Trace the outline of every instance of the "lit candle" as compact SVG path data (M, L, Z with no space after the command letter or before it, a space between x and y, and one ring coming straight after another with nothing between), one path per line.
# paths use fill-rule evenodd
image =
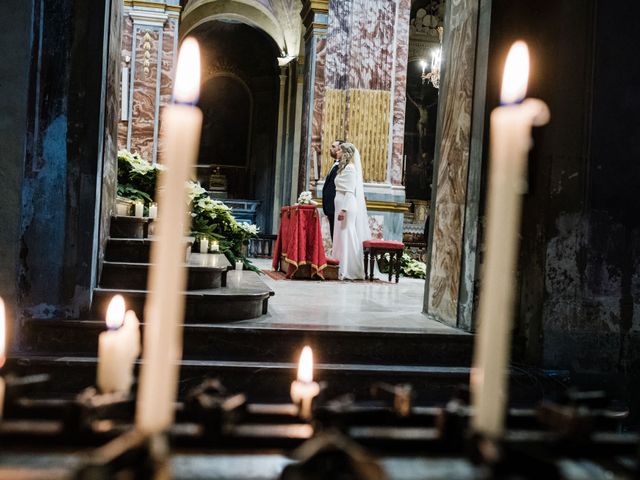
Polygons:
M154 202L150 204L149 209L149 218L153 219L157 218L157 203Z
M173 422L182 346L182 328L185 298L183 293L186 287L186 270L184 264L184 237L186 233L184 220L188 213L188 199L185 187L192 172L198 153L202 123L202 112L194 105L198 100L200 79L200 57L198 43L188 37L183 43L179 54L174 92L174 104L164 108L162 120L165 150L162 159L166 170L160 173L157 191L158 213L156 236L159 240L152 244L147 302L145 306L145 331L142 364L136 410L136 427L144 433L159 433L168 429Z
M208 253L209 248L209 244L208 239L204 238L201 238L199 243L200 253L203 254Z
M5 351L6 353L6 326L5 305L3 300L0 296L0 368L2 368L6 360ZM4 407L5 385L4 379L0 376L0 420L2 419Z
M140 201L136 201L134 207L134 216L137 217L142 218L143 216L144 206L142 202Z
M540 99L525 99L529 68L528 48L524 42L517 42L512 46L507 59L503 80L501 101L503 105L492 111L490 129L490 165L487 198L487 218L485 242L485 258L478 312L479 327L475 339L474 360L471 378L472 399L475 413L472 422L473 429L489 438L498 439L503 435L505 414L508 401L508 367L510 356L511 334L521 212L521 197L526 187L526 168L528 152L531 146L531 127L547 124L550 116L548 108Z
M420 65L422 69L422 77L423 75L424 77L427 65L427 64L426 60L420 60Z
M133 365L139 354L140 344L139 322L132 311L125 313L125 305L124 298L120 295L115 295L110 303L107 311L106 322L108 330L99 334L98 351L97 386L102 393L108 393L119 392L128 393L133 382Z
M211 244L211 250L214 252L219 252L219 243L217 240L213 240Z
M244 264L242 260L236 260L235 263L235 269L238 271L242 271L244 267Z
M320 389L319 384L313 381L313 364L312 351L309 346L305 346L302 351L299 362L297 380L292 383L290 393L292 400L295 404L299 406L299 413L300 417L307 420L311 419L311 410L313 398L319 394Z

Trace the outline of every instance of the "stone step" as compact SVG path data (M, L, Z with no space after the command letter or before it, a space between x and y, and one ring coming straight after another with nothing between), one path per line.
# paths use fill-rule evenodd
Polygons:
M346 394L353 394L360 398L369 398L371 385L375 382L410 383L414 386L418 402L422 404L442 404L448 400L457 386L468 383L470 369L465 367L372 365L368 364L337 364L317 363L314 368L314 379L327 384L326 396L331 397ZM182 360L181 365L179 389L180 396L207 378L218 378L230 391L246 393L250 401L289 402L290 384L296 375L297 364L293 362L245 362L210 360ZM37 355L13 356L8 364L12 371L22 374L47 373L52 377L46 392L48 396L70 396L95 383L96 357Z
M119 262L142 263L149 263L151 245L156 240L153 238L109 238L107 242L104 261ZM185 237L185 253L187 247L191 246L194 240L193 237Z
M319 361L314 367L314 380L326 383L325 398L329 399L346 394L354 394L357 400L370 398L370 388L374 382L385 382L391 384L412 384L416 405L444 405L458 388L469 385L470 367L360 364L323 363ZM229 391L246 393L250 402L289 402L290 383L296 378L297 364L293 362L244 362L221 360L196 360L182 359L180 370L179 397L183 396L186 392L207 378L219 378ZM12 356L7 363L7 369L19 375L43 373L49 374L51 379L46 391L47 397L56 396L71 397L95 383L97 361L95 356L73 356L20 354ZM511 405L533 406L544 397L555 394L567 388L556 377L552 380L517 369L510 371L509 400ZM563 381L569 381L565 371Z
M147 217L121 216L116 215L111 217L110 231L109 236L113 238L143 239L147 237L149 224L154 222Z
M240 278L229 283L225 287L209 289L185 291L186 301L185 323L194 323L205 324L226 322L256 318L267 313L268 301L273 292L259 277L257 273L249 271L234 272L234 280L239 272ZM134 310L140 319L144 318L144 307L147 291L142 289L110 288L101 287L94 290L92 309L92 315L96 318L104 318L108 304L113 296L117 294L124 295L128 308Z
M104 288L117 289L145 290L147 286L148 275L150 263L137 263L104 261L99 285ZM188 263L188 281L187 290L193 290L216 289L226 285L227 270L231 267L224 255L209 256L221 261L213 262L202 261L201 264Z
M243 324L202 325L186 324L184 328L184 358L190 359L262 362L294 361L304 344L313 347L315 360L322 363L343 364L352 363L466 367L470 366L473 343L473 336L468 334L417 333L378 331L345 331L313 330L254 325ZM31 353L41 352L87 356L96 355L98 334L105 329L104 316L102 320L25 320L22 331L28 340L24 344L29 345Z

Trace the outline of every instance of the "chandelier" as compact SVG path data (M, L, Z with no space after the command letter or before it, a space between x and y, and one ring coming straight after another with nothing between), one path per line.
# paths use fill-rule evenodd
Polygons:
M441 46L432 51L431 69L427 74L426 70L427 64L426 60L421 60L422 73L421 76L423 82L428 81L437 89L439 89L440 83L440 76L441 54Z

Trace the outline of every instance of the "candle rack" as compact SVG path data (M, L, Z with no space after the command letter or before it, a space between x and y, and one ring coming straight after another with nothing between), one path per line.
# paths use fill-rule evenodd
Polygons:
M100 395L92 388L85 389L75 398L31 398L33 391L46 385L46 376L19 377L7 377L6 417L0 424L0 442L6 445L56 444L77 447L95 447L77 473L76 479L103 478L97 475L127 468L134 478L149 478L149 472L165 468L167 444L180 448L225 450L275 448L295 451L299 463L283 472L284 479L304 478L304 473L311 468L329 471L337 465L375 472L364 449L380 454L451 456L467 457L488 469L495 478L516 474L529 478L560 478L556 463L560 457L603 460L619 456L638 457L639 435L617 433L626 413L608 409L608 399L601 393L572 392L560 401L543 403L536 409L512 409L507 413L507 432L500 443L469 434L469 421L472 415L465 388L458 390L444 408L417 406L411 385L373 384L370 398L358 400L349 395L331 399L318 398L314 405L312 422L301 421L294 405L250 403L244 394L229 393L218 380L207 380L187 393L175 407L176 420L167 437L148 437L134 431L134 396ZM619 465L620 471L635 476L634 467Z

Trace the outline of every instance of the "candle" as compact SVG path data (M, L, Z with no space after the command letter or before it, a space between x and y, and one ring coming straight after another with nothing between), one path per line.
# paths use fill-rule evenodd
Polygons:
M137 217L142 218L143 216L144 206L142 202L140 201L136 201L134 207L134 216Z
M299 362L297 380L292 383L290 393L292 400L299 408L299 416L306 420L311 419L311 410L313 398L318 395L320 389L319 384L313 381L313 364L312 351L309 346L305 346L302 351Z
M531 145L531 127L547 124L549 117L549 109L541 100L525 99L529 66L527 45L517 41L510 50L505 67L502 90L502 106L494 109L491 115L490 134L490 165L487 198L487 215L484 270L482 279L478 313L479 328L475 338L474 359L471 380L472 399L475 413L472 422L473 430L491 439L499 439L503 434L505 413L508 397L508 369L516 276L521 210L521 198L526 182L526 167L528 152Z
M98 351L97 386L102 393L108 393L119 392L128 393L133 382L133 368L135 360L139 356L140 342L139 322L132 311L125 313L125 305L124 298L120 295L115 295L110 303L107 311L106 322L108 330L99 334Z
M202 238L201 237L199 246L200 250L200 253L204 254L208 253L209 248L209 244L208 239L204 238Z
M149 209L149 218L153 219L157 218L157 203L154 202L150 204Z
M211 244L211 250L214 252L219 252L219 243L217 240L213 240Z
M425 74L427 64L426 60L420 60L420 64L422 71L422 76L426 75Z
M235 269L238 271L242 271L244 267L244 264L242 260L236 260L235 263Z
M6 359L5 355L6 349L6 326L5 305L3 300L0 296L0 370L4 364ZM2 419L4 407L5 385L4 379L0 376L0 420Z
M179 54L174 92L174 104L165 107L162 118L165 151L162 157L166 170L160 173L158 184L158 215L156 235L158 239L152 246L147 301L145 307L145 331L141 371L136 410L136 427L144 433L159 433L168 429L173 422L182 346L182 328L185 298L183 293L186 287L186 272L184 262L184 241L188 202L185 186L192 172L198 153L202 123L202 113L195 105L199 94L200 74L200 57L198 43L188 37L183 43Z

